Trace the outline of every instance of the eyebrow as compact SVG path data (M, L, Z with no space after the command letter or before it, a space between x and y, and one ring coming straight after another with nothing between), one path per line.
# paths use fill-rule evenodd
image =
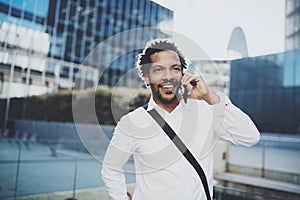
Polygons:
M163 68L167 67L160 64L153 64L152 67L165 67ZM177 64L175 64L171 65L171 69L173 67L181 67L181 64L179 63Z
M181 67L181 64L175 64L170 67Z

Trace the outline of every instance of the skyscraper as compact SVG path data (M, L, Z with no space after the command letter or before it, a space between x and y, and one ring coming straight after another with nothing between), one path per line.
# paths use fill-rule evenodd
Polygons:
M47 21L47 31L51 36L51 42L49 56L77 63L81 63L88 53L98 44L102 41L112 36L121 32L136 28L149 27L154 27L164 20L172 20L173 12L149 0L107 0L103 1L85 0L74 0L70 1L56 0L51 0L49 6ZM150 38L142 38L146 40Z
M285 49L288 50L293 50L299 48L300 48L300 2L299 0L286 0L286 22L285 41Z
M15 94L15 96L26 96L32 94L38 94L48 92L54 92L58 89L62 88L69 89L74 86L74 81L80 69L81 73L80 77L85 80L81 82L80 88L85 88L102 84L112 86L116 84L122 75L134 67L134 61L138 50L130 52L113 60L109 66L101 66L104 54L99 54L90 62L82 64L90 53L97 45L106 40L119 33L137 28L150 27L158 27L161 22L170 21L172 25L173 11L149 0L104 0L100 1L88 0L48 0L42 1L34 0L12 1L0 0L0 41L1 45L0 54L0 85L3 98L5 91L9 91L8 82L15 87L15 91L30 91L20 94ZM146 43L151 37L166 37L164 33L158 31L154 33L144 33L138 37L134 35L129 36L126 40L126 45L133 46L139 46ZM119 44L110 44L111 54L118 50ZM126 77L121 84L124 86L136 86L131 81L127 82ZM10 68L15 72L13 77L9 80ZM102 68L101 77L99 72ZM24 88L26 84L27 89ZM34 92L34 85L36 92Z
M8 96L15 97L26 96L34 94L39 94L53 91L55 87L53 77L46 76L47 68L48 54L50 42L50 37L46 32L46 28L45 24L47 15L48 3L40 1L9 1L1 0L0 3L0 75L0 97L4 98Z
M47 21L47 31L51 37L50 50L49 55L52 57L75 63L82 63L89 53L101 42L121 32L137 28L150 27L157 27L162 21L171 21L173 17L173 12L149 0L109 0L99 1L89 0L91 1L81 0L66 1L60 0L50 0ZM99 59L88 63L95 67L102 68L107 67L100 79L100 84L109 85L115 85L119 77L134 66L135 54L138 52L131 52L131 56L126 59L120 58L109 67L105 66L99 66L99 61L106 55L97 55ZM152 37L155 37L149 33L145 33L139 38L132 34L126 39L130 42L126 45L135 46L142 42L143 44ZM117 50L118 44L114 44L108 48ZM161 33L160 36L166 36ZM124 84L127 85L125 80Z

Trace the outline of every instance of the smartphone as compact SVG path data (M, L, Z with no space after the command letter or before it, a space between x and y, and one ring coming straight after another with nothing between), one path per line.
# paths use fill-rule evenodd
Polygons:
M188 93L188 89L187 85L183 85L183 92L182 96L183 94L184 103L187 103ZM191 81L190 83L192 87L196 87L197 86L197 82L195 81Z
M182 89L183 94L182 94L184 101L185 105L187 102L188 92L187 85L182 85L183 88ZM184 74L182 71L182 76L184 76Z
M187 101L188 93L187 85L183 85L183 96L184 102L186 105Z

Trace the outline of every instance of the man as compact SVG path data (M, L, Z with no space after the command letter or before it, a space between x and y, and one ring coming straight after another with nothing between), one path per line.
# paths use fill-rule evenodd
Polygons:
M232 104L228 98L221 93L216 93L209 89L202 77L189 74L184 71L187 65L183 56L172 41L164 39L158 39L149 42L144 50L139 56L137 63L140 77L144 80L145 84L151 88L151 98L147 106L147 110L155 109L172 128L192 153L202 167L207 178L211 197L213 188L213 160L212 149L217 139L229 141L235 144L250 146L258 142L259 138L259 133L255 126L248 116ZM122 168L127 161L129 156L133 154L136 173L136 183L133 200L193 200L206 199L203 186L195 170L182 155L174 144L144 108L139 108L121 118L117 126L103 162L102 175L108 194L112 200L127 200L125 179ZM185 103L181 90L182 86L186 86L190 88L187 102Z

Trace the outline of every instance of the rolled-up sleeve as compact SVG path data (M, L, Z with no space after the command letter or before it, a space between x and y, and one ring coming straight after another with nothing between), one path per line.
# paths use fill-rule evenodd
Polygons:
M213 125L214 130L219 138L223 140L228 141L234 144L246 146L251 146L257 143L260 138L260 134L258 130L253 122L248 115L232 104L228 97L222 93L218 92L220 99L219 103L212 106L213 112Z

